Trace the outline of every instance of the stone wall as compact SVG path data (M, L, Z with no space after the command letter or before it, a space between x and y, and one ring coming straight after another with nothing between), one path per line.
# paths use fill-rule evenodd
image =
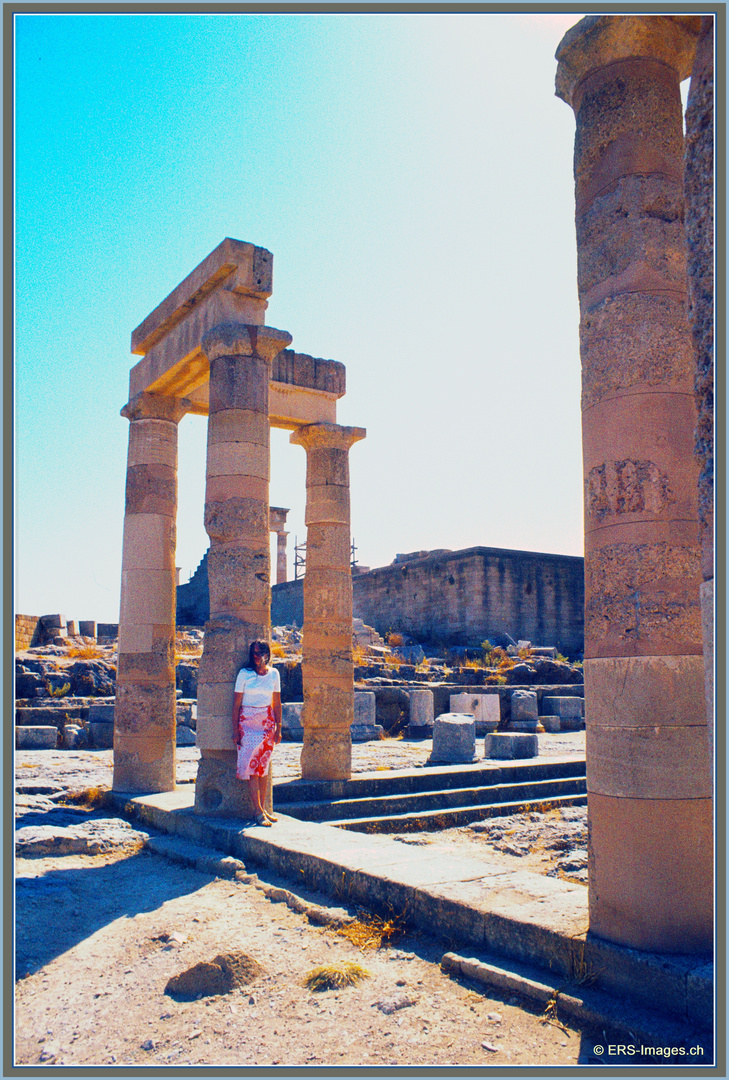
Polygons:
M455 645L476 644L487 638L495 644L503 634L541 644L555 645L564 654L574 656L583 652L584 575L582 558L502 549L478 547L455 552L420 557L362 574L354 578L354 614L383 634L391 630L406 633L422 643Z
M40 620L40 616L32 616L17 614L15 616L15 651L21 651L30 647L37 632Z

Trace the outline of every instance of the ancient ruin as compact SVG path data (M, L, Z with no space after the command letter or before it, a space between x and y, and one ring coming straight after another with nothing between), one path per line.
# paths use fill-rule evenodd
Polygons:
M694 451L696 363L689 321L684 209L682 112L679 83L691 74L700 22L697 16L631 16L586 17L566 34L558 49L557 92L576 112L575 185L582 369L583 447L585 488L585 687L588 715L587 764L590 835L590 930L614 942L661 952L708 952L712 941L712 780L706 719L700 601L701 565L697 509L698 469Z
M209 565L210 612L199 675L197 737L201 755L196 787L196 810L246 815L248 807L244 786L236 781L230 719L233 680L252 639L267 635L270 626L269 483L269 426L285 428L308 451L307 520L312 525L311 550L317 552L322 588L307 610L312 641L337 642L336 654L327 648L310 659L315 675L304 672L305 700L328 686L328 700L337 706L315 714L304 706L304 775L332 776L329 750L333 741L339 748L338 775L348 776L346 747L353 708L351 633L340 641L339 623L351 614L351 577L342 573L341 536L346 530L348 565L349 524L347 451L366 432L336 425L336 401L344 392L344 366L285 350L291 335L263 324L272 285L272 255L265 249L227 238L132 332L132 351L142 357L130 373L130 399L123 411L130 425L114 741L114 790L164 792L175 785L175 677L173 647L175 627L175 544L177 425L185 412L209 415L205 523L210 538Z

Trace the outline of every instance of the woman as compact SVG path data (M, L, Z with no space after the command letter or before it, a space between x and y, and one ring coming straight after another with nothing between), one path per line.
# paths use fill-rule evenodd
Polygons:
M279 673L275 668L267 666L270 661L270 647L265 641L255 641L250 644L248 665L241 668L235 682L232 719L233 723L233 737L238 749L236 774L239 779L247 781L256 823L269 827L277 818L265 810L264 803L269 765L274 746L281 741L282 712Z

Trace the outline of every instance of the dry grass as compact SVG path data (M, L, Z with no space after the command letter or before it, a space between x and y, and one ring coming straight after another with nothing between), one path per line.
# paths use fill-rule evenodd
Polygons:
M301 984L312 991L317 992L354 985L369 977L371 973L359 965L353 962L344 962L340 964L323 965L316 967L305 976Z
M285 648L283 644L279 642L274 642L271 646L271 654L272 658L276 658L281 659L285 658L286 654Z
M91 787L81 791L75 792L69 792L64 795L63 802L70 804L82 806L86 808L95 809L104 806L109 795L109 789L96 787Z
M82 645L69 647L67 651L68 657L76 659L98 659L105 658L108 654L102 647L95 644L86 644Z
M393 648L402 646L404 642L403 635L397 632L389 632L385 636L386 644Z
M367 665L369 659L367 651L365 647L361 645L354 645L352 651L354 665L363 666Z
M372 913L363 913L357 919L333 930L339 935L344 937L362 951L369 949L380 949L383 944L403 933L402 917L398 916L386 919Z

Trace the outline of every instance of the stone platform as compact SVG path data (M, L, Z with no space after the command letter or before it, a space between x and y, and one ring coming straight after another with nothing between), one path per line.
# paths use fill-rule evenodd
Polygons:
M447 846L433 843L425 849L409 848L385 835L352 833L324 824L297 820L280 814L278 824L269 829L229 819L194 814L194 789L188 785L169 793L139 796L116 794L112 797L119 811L167 832L262 866L349 904L360 904L384 914L403 913L411 925L459 948L507 958L515 964L527 964L561 986L580 979L594 990L631 1003L637 1018L648 1009L657 1023L668 1017L688 1034L712 1027L712 966L708 958L651 954L609 944L588 934L587 890L583 886L466 856L455 856Z

